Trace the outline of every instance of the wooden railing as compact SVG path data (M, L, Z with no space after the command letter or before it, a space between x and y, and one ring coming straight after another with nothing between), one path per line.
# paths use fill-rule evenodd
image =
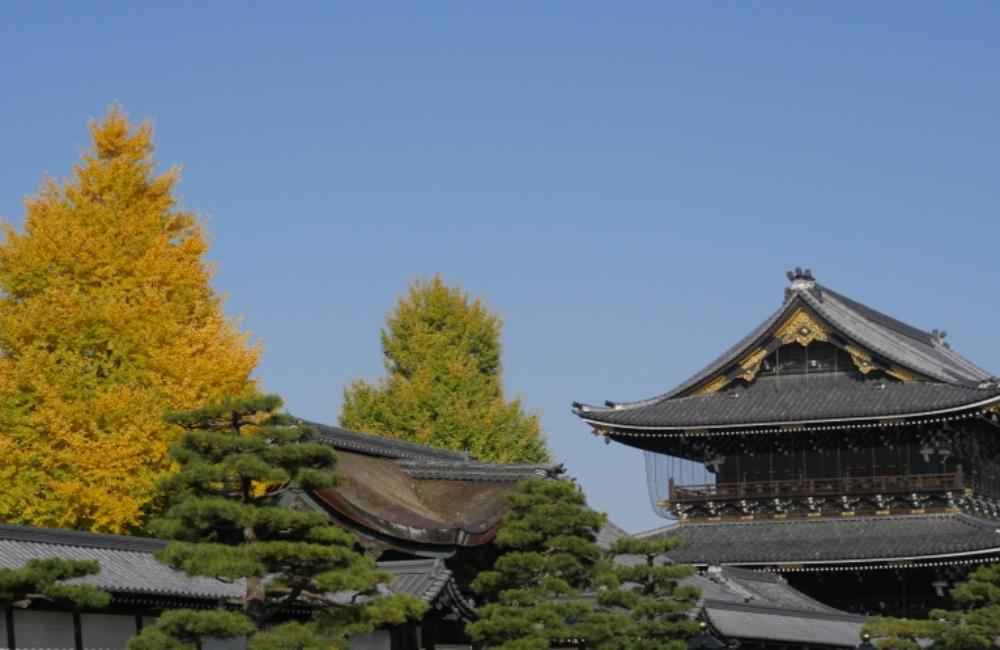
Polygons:
M670 481L669 488L669 501L673 503L693 503L711 501L728 501L744 499L825 497L848 495L866 495L961 490L968 486L960 469L954 473L881 476L862 476L827 478L814 478L679 486Z

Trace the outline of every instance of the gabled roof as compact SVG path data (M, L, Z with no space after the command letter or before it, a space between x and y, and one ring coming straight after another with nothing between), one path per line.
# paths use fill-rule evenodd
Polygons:
M681 536L685 543L666 554L674 561L699 565L727 565L760 566L797 564L816 565L837 563L868 564L890 561L923 561L971 556L1000 555L1000 524L962 513L850 517L692 523L669 526L637 535L641 538Z
M807 270L788 274L791 280L782 307L740 341L700 371L667 393L637 402L607 402L604 407L573 403L576 414L596 427L675 428L732 425L754 426L759 424L867 417L883 418L960 408L1000 398L1000 384L991 375L949 348L940 332L927 332L904 323L818 284ZM797 342L805 346L815 340L829 342L850 356L859 371L822 374L785 375L773 381L757 376L762 360L781 346ZM878 377L888 390L868 391L864 381L829 382L831 376ZM764 404L776 398L778 392L790 394L783 404ZM813 399L829 389L828 397ZM810 393L810 399L802 399L802 391ZM793 392L800 393L791 402Z
M451 572L440 559L421 559L380 562L376 563L377 568L392 573L393 579L389 588L394 594L407 593L438 607L451 610L461 619L467 621L475 617L475 604L460 592Z

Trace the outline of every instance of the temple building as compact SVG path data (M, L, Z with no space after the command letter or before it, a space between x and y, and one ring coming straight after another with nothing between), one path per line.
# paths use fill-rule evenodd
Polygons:
M782 306L734 346L671 391L639 402L607 402L599 407L575 402L573 411L604 439L645 450L654 509L677 522L645 535L681 535L686 541L671 557L701 567L736 567L780 574L793 586L827 604L859 613L919 616L932 607L949 605L947 591L977 564L1000 561L1000 384L995 377L950 349L943 332L917 329L820 285L808 269L791 271Z

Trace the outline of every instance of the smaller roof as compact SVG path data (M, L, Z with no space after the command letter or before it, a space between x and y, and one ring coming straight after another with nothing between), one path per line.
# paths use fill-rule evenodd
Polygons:
M859 644L861 631L866 619L845 613L831 614L798 611L764 606L706 602L704 609L705 616L713 630L724 638L745 641L759 641L785 643L807 644L811 647L853 648Z
M19 568L32 559L58 558L76 560L98 560L101 568L98 574L77 579L73 582L90 584L113 593L213 600L236 598L243 594L243 586L241 582L227 583L211 578L187 576L156 561L153 554L166 546L166 541L148 538L111 535L23 526L0 524L0 568Z
M701 612L716 633L724 638L745 641L763 641L783 643L808 643L812 646L854 647L858 644L860 631L867 617L850 614L828 606L813 599L788 585L784 578L776 574L729 567L711 567L686 580L685 584L698 587L701 593Z
M636 535L642 539L680 535L685 543L667 554L673 561L698 565L741 565L746 566L802 564L865 563L905 560L925 560L1000 553L1000 523L961 513L927 514L773 520L688 523L668 526Z
M20 568L33 559L56 558L78 560L97 560L101 566L98 574L68 581L93 585L117 595L142 595L160 598L179 598L214 602L242 598L245 593L244 580L228 582L206 577L191 577L158 562L153 555L169 543L160 539L102 534L25 526L0 524L0 568ZM461 594L450 571L441 560L409 560L401 561L376 562L376 567L393 575L387 590L392 593L407 593L439 607L449 609L466 620L474 614L474 605Z
M376 567L394 575L389 589L394 593L406 593L441 608L452 610L463 620L472 620L475 616L475 604L460 592L451 572L440 559L420 559L382 562L376 562Z

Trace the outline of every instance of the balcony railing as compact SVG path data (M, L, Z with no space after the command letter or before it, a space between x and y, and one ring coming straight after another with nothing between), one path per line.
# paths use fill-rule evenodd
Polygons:
M814 478L677 486L671 480L669 486L669 502L677 504L753 499L826 497L904 494L915 492L940 492L968 488L964 475L960 470L952 473L932 474L917 474L886 476L862 476L827 478Z

